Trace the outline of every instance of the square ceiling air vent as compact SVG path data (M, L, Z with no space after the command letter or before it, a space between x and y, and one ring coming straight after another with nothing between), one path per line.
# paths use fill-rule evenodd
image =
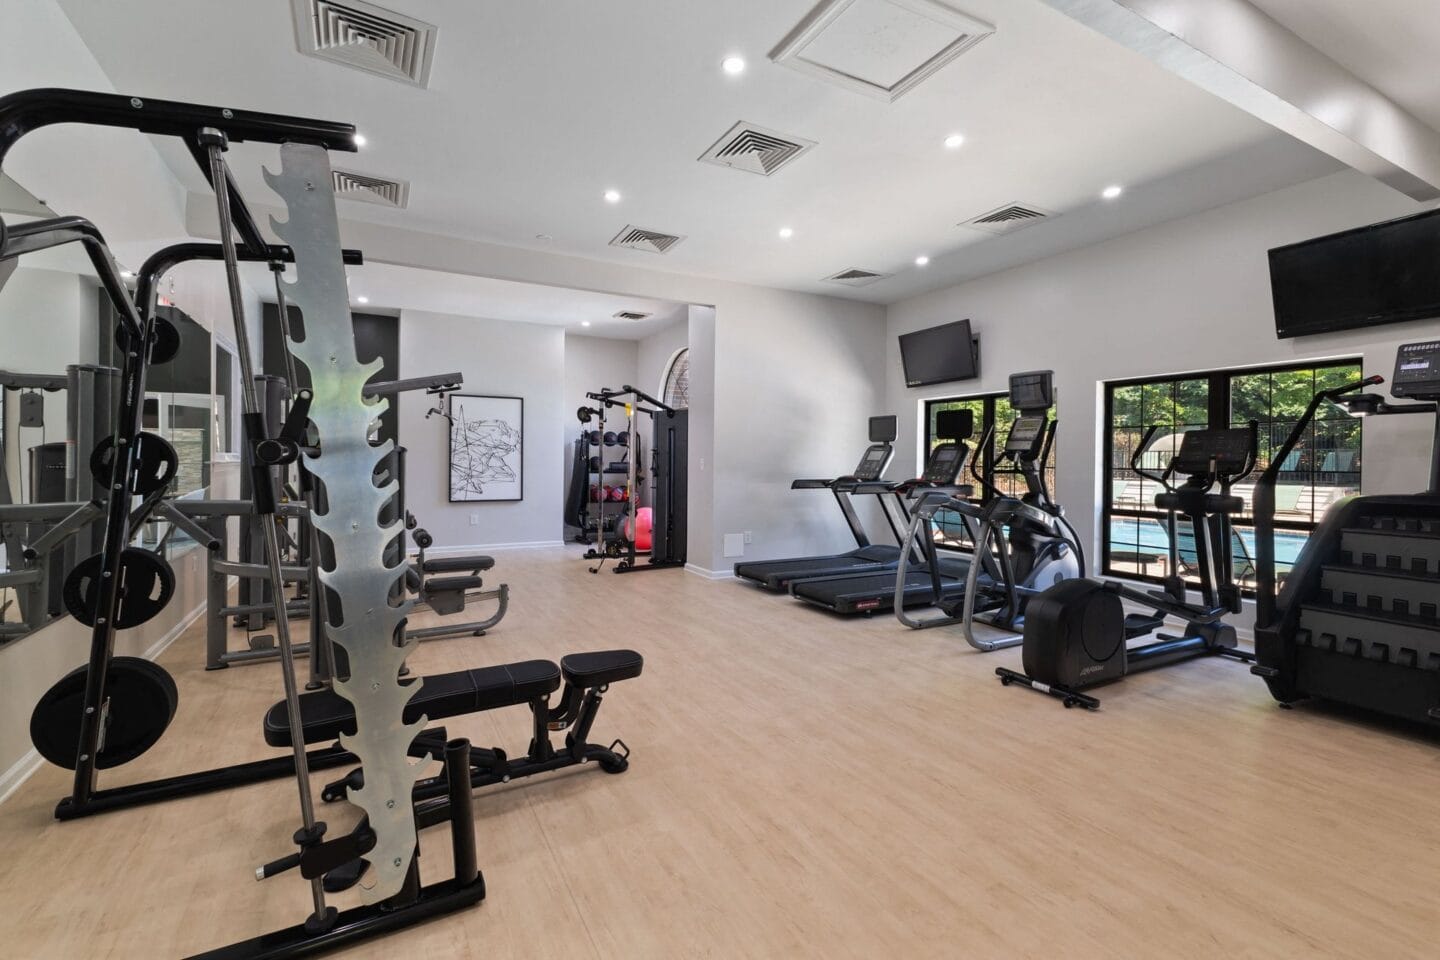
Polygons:
M1036 205L1019 203L1011 203L961 223L960 226L966 227L995 235L1004 235L1018 231L1046 219L1052 218L1055 214Z
M822 0L769 55L774 62L890 103L898 99L996 30L993 26L968 15L939 0Z
M402 82L424 87L428 86L437 32L436 26L360 0L291 0L299 52Z
M682 241L684 237L627 225L609 242L611 246L662 254L668 253L673 247Z
M628 321L640 321L648 318L653 314L633 311L619 311L613 315L613 318Z
M882 279L887 278L885 274L858 268L850 268L825 278L826 281L842 283L850 286L859 287L868 285Z
M339 199L355 200L400 209L407 207L409 194L409 182L372 176L342 169L332 169L332 183L335 195Z
M742 121L736 124L700 156L699 160L767 176L771 175L815 146L816 142L782 133Z

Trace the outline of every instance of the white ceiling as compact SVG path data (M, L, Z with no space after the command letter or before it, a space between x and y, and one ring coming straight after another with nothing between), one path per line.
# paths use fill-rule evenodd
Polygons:
M343 217L647 267L886 302L1325 173L1334 166L1310 150L1034 0L947 0L998 31L892 104L769 63L766 55L807 14L813 0L729 0L723 3L628 0L476 4L471 0L385 0L385 6L439 25L431 88L419 89L298 54L287 2L207 4L203 16L179 16L167 0L58 0L120 92L354 121L370 141L362 153L337 160L345 167L412 182L409 210L346 202ZM702 151L739 119L819 142L818 146L771 178L695 162ZM1015 200L1058 211L1062 218L997 240L955 224ZM606 244L626 223L687 236L667 256L609 248ZM268 200L257 169L274 151L240 144L233 153L237 177L256 201ZM861 290L818 281L850 266L897 274ZM163 142L158 145L178 176L196 190L202 182L184 150ZM719 61L738 53L750 66L739 78L722 74ZM1111 182L1127 186L1125 197L1107 204L1097 194ZM968 140L957 152L941 146L952 131ZM624 195L613 207L601 198L612 187ZM933 258L924 270L912 265L919 253ZM782 225L796 231L788 242L776 237Z
M411 310L559 326L572 333L606 338L640 340L688 317L688 308L684 304L441 272L387 264L370 263L347 268L352 307L357 310L392 311ZM262 292L262 298L273 302L273 276L264 264L245 264L242 269L253 288ZM616 319L614 314L623 310L653 314L643 321Z
M1440 5L1431 0L1252 0L1250 2L1314 47L1379 90L1432 128L1440 129L1440 82L1437 78L1436 59L1440 54Z

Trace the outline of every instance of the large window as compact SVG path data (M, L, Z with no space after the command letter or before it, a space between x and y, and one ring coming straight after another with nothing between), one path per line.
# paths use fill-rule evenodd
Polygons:
M944 441L936 436L936 417L942 411L968 409L973 415L975 427L973 436L965 442L972 452L961 481L975 486L973 501L984 502L986 488L976 483L971 469L972 463L990 485L998 489L1005 495L1019 497L1027 493L1023 477L1007 472L996 473L998 452L1003 446L1015 415L1006 392L969 397L946 398L926 401L924 409L925 436L924 449L927 456L937 446ZM964 542L963 529L956 518L949 522L943 514L937 517L937 542L950 546L959 546ZM1048 489L1054 491L1055 463L1053 449L1043 477ZM987 435L991 442L981 446ZM1056 417L1056 410L1051 410L1051 418Z
M1259 461L1254 473L1233 490L1246 504L1245 513L1236 516L1231 546L1233 575L1243 589L1253 589L1255 544L1251 515L1255 479L1269 466L1272 451L1282 444L1316 391L1359 380L1362 375L1358 359L1263 369L1232 370L1107 384L1105 454L1103 570L1105 574L1157 581L1169 574L1169 537L1165 514L1153 505L1160 486L1130 468L1138 446L1151 426L1160 427L1140 463L1142 469L1162 473L1185 430L1246 426L1252 419L1260 423ZM1281 468L1276 494L1277 574L1283 578L1326 509L1337 500L1360 490L1361 422L1332 407L1321 410L1307 435ZM1191 582L1198 582L1193 534L1182 520L1176 533L1180 575Z

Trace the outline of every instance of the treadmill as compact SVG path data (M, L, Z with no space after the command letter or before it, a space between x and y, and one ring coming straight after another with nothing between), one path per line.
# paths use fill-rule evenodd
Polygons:
M793 580L880 569L898 562L899 547L887 545L872 545L855 511L852 496L859 485L879 483L894 456L893 443L897 435L897 418L893 415L869 418L869 444L853 474L832 479L795 479L790 486L792 490L827 489L832 493L857 544L855 549L842 554L736 563L734 570L736 577L777 592L786 590ZM887 502L882 496L882 509L898 544L908 519L901 515L898 525Z
M891 569L863 574L829 576L790 583L790 593L794 597L839 614L850 615L893 610L897 596L902 596L904 608L923 605L947 606L963 599L972 556L964 554L944 555L932 548L926 550L926 565L907 569L902 583L898 578L899 554ZM1018 474L1037 473L1041 479L1053 444L1054 424L1048 415L1053 402L1049 390L1043 390L1045 406L1040 407L1033 381L1039 374L1019 374L1011 377L1011 405L1016 411L1007 438L996 459L997 468L1007 461L1016 465L1008 471ZM972 473L988 491L988 484L972 463ZM991 437L988 432L979 449L987 450ZM962 520L974 535L971 519L962 514Z

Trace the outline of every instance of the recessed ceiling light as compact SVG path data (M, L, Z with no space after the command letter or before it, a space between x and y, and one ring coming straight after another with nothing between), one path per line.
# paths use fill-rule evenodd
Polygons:
M1116 185L1112 185L1105 188L1102 192L1102 197L1107 200L1112 200L1121 196L1124 191L1122 186Z
M930 261L930 257L922 255L915 258L915 265L919 267L925 267Z
M961 134L957 133L953 133L945 138L944 145L947 149L957 149L963 145L965 141L965 137Z
M790 239L794 234L793 228L787 227L781 227L778 232L778 236L782 239Z
M367 145L367 140L365 136L357 132L354 134L353 141L357 147L363 147Z
M743 73L746 68L746 62L743 58L736 56L732 56L722 60L722 70L728 75L734 76Z
M356 299L358 304L369 304L369 298L364 296L358 296Z
M583 327L587 327L591 326L591 322L587 320L588 321L581 321L581 326Z
M612 189L605 191L604 198L607 203L615 204L621 201L621 195L617 190Z

